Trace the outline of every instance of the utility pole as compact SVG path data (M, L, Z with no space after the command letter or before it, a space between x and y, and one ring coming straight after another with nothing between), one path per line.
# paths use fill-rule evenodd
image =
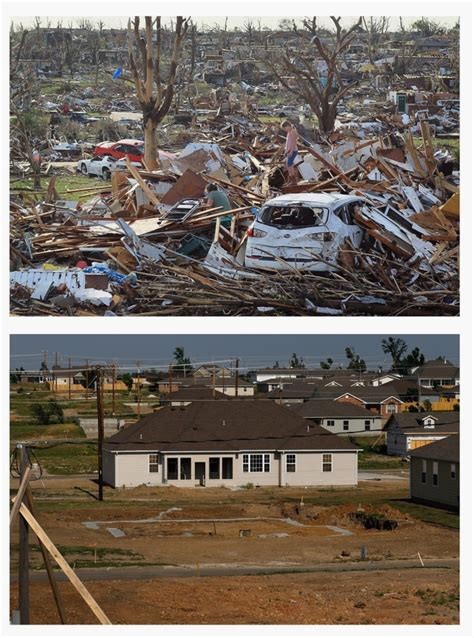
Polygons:
M115 392L116 372L116 367L115 360L112 364L112 415L115 415Z
M19 594L20 624L25 625L30 624L29 607L29 525L21 514L19 517ZM22 481L28 466L29 466L28 451L26 446L18 443L17 447L20 457L20 486Z
M45 349L43 352L43 381L46 381L48 368L47 356L47 352Z
M139 361L136 362L137 370L137 414L139 418L141 414L140 405L140 401L141 395L140 390L141 392L140 383L140 378Z
M225 370L223 366L222 371L222 391L224 395L225 393Z
M239 358L236 358L235 369L235 395L236 399L238 397L239 383Z
M96 366L97 410L98 430L98 474L99 496L99 501L103 501L103 450L104 428L104 419L102 395L102 387L101 366Z
M215 398L216 394L216 378L215 367L213 364L212 371L212 382L213 394L213 398Z
M172 389L172 380L173 376L172 371L172 367L170 363L169 370L169 392L171 395Z
M69 357L68 361L69 365L69 369L68 386L68 394L69 402L71 399L71 377L72 373L71 368L71 358Z

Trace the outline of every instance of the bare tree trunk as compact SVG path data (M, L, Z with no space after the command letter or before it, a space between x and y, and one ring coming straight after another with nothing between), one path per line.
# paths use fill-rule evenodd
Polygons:
M159 168L159 164L157 158L158 152L156 131L157 133L157 124L150 118L148 118L144 127L144 139L145 143L144 162L147 168L151 170L155 170Z

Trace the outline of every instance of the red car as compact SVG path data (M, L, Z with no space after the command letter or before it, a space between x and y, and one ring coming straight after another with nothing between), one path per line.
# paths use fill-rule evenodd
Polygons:
M126 156L131 162L142 162L144 151L144 140L127 139L123 139L116 142L103 142L97 145L94 151L94 156L103 155L111 156L116 159L120 159Z

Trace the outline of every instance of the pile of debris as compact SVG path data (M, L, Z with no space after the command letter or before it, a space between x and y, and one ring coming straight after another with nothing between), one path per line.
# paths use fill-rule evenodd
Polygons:
M282 139L275 127L261 123L256 116L218 115L208 118L198 132L200 142L189 143L178 152L161 150L158 171L141 169L127 159L121 170L112 171L110 184L72 190L67 194L78 199L60 199L53 176L40 202L27 190L13 194L11 208L11 307L13 314L126 315L455 315L459 313L459 173L456 161L445 152L434 152L429 122L420 122L422 141L417 146L410 130L398 116L384 116L380 133L368 128L340 128L325 143L312 143L305 138L296 162L300 180L290 186L285 180ZM211 182L227 193L232 210L206 206L205 189ZM304 212L314 222L302 222Z

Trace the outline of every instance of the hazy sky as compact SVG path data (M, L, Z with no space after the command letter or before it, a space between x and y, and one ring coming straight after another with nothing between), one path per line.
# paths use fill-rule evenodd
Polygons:
M350 346L365 359L368 369L377 369L378 365L388 368L391 360L381 350L381 340L388 335L172 335L12 335L11 340L11 368L22 367L28 370L38 370L42 357L42 351L47 350L49 366L54 362L54 353L58 352L61 356L59 364L68 365L67 357L72 357L72 363L83 364L88 357L90 363L115 361L122 366L133 366L138 359L141 367L153 367L166 369L173 358L172 354L175 346L183 346L192 363L221 362L226 365L237 356L241 359L241 369L251 369L256 367L273 366L276 360L282 366L287 365L293 351L303 357L307 367L318 367L321 360L331 357L335 363L346 367L348 362L344 353L345 347ZM444 355L454 364L459 365L459 348L458 337L454 335L391 335L403 337L411 349L418 346L428 359Z
M128 20L128 16L106 16L102 17L98 16L85 17L96 23L98 20L102 20L106 26L118 28L125 28ZM252 16L250 19L257 23L261 19L261 25L276 28L284 16ZM199 26L206 25L211 26L217 24L224 26L225 17L212 17L198 16L193 18ZM67 25L71 20L75 25L84 17L64 16L55 16L50 18L51 26L55 26L58 20L62 20L63 25ZM244 17L238 17L228 16L228 30L236 27L240 27L250 18ZM452 26L457 22L458 17L434 16L429 18L449 27ZM21 22L25 27L31 27L35 21L33 16L13 18L13 22L17 24ZM332 23L329 17L325 16L318 17L319 23L323 26L331 26ZM358 18L349 16L342 19L342 24L345 25L351 24ZM399 17L391 17L391 26L394 30L398 29ZM408 25L415 21L422 16L410 16L405 18L405 23ZM48 17L42 17L44 27L48 21ZM295 16L289 16L297 21L303 19Z

